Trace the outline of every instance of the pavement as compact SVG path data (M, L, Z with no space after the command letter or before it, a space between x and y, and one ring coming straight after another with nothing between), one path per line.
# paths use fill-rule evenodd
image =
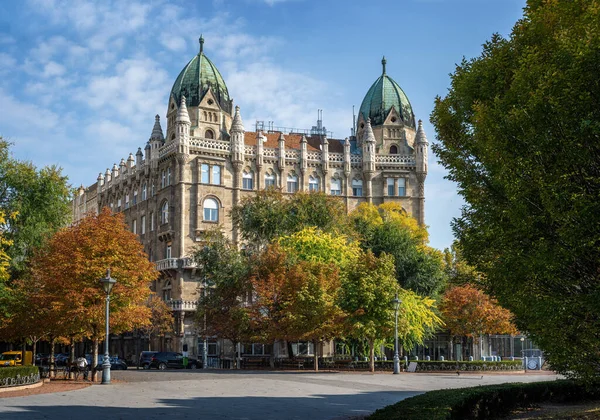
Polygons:
M0 419L12 420L55 419L184 419L278 419L338 420L362 417L378 409L406 398L435 389L458 388L509 382L532 382L558 379L557 375L536 373L489 374L423 373L402 373L396 376L390 373L336 372L281 372L196 370L178 371L132 370L112 372L113 383L109 385L97 385L73 391L0 399Z

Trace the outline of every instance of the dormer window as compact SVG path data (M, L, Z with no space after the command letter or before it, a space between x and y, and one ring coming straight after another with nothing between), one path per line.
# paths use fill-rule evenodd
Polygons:
M213 130L207 129L205 133L205 138L210 139L214 139L215 137Z
M398 147L396 145L393 145L390 147L389 154L398 154Z

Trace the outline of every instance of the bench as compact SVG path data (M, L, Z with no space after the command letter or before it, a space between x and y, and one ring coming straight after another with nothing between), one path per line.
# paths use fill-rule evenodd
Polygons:
M279 366L283 369L290 369L297 370L304 369L304 365L305 361L302 359L281 359L279 362Z
M244 369L260 369L264 367L265 367L265 362L263 358L243 358L242 360L241 367Z

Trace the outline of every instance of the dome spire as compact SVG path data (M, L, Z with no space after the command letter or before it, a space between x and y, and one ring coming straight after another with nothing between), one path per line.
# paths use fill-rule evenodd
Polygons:
M239 106L236 106L234 116L231 127L230 132L238 132L242 133L245 131L240 113L240 109Z
M387 62L384 55L381 61L382 67L382 75L386 75L386 64Z
M155 117L155 122L152 131L150 139L153 140L161 140L161 142L164 138L163 132L160 123L160 118L158 114Z
M202 33L199 39L199 42L200 46L199 55L204 53L203 52L204 39L202 35Z

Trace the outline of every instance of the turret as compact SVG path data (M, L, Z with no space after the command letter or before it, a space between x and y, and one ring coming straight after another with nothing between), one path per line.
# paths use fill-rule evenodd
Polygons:
M321 152L322 170L325 175L328 172L329 162L329 149L328 151L329 144L326 135L322 138L321 148L322 150Z
M141 148L138 148L137 152L136 153L136 167L138 171L141 170L142 165L143 155Z
M303 174L306 172L308 164L307 140L305 135L302 135L302 136L300 144L301 148L300 149L300 167L301 171Z
M424 184L428 170L428 141L422 126L422 121L418 120L418 127L415 139L415 153L416 173L418 184L418 200L419 204L418 217L419 224L423 227L425 223L424 216L425 209L424 208L425 195L424 190Z
M108 167L105 172L104 181L105 185L109 183L110 182L112 178L111 173Z
M363 172L372 173L375 171L375 137L371 125L370 119L367 119L366 126L363 137L362 148L363 155L362 158L363 168Z
M285 137L283 133L280 133L279 140L278 138L279 152L278 165L280 170L284 169L286 164L285 153Z
M422 122L420 119L418 122L418 127L415 139L416 166L416 170L417 174L423 174L423 181L427 175L428 169L428 141L422 126Z
M257 133L256 140L256 165L259 170L262 166L264 162L264 142L266 141L266 137L263 135L262 131L258 131Z
M126 171L126 163L124 158L122 158L119 165L119 170L118 175L119 173L120 178L122 178L122 176Z
M135 161L132 153L130 153L127 160L126 165L129 172L133 167L134 165L134 161Z
M162 129L160 123L160 118L158 114L155 117L155 121L150 138L146 146L146 161L152 160L158 158L158 150L164 143L164 137Z
M231 153L232 161L242 163L244 162L244 158L245 148L244 139L245 131L240 113L240 109L239 106L236 106L234 115L230 131Z
M104 177L102 173L100 172L97 178L97 187L98 193L102 192L102 188L104 184Z
M351 147L349 139L346 136L344 143L344 172L346 176L349 176L351 169L351 158L350 153Z
M182 95L175 123L175 140L179 146L178 147L178 152L186 154L188 153L188 141L189 139L191 122L188 113L186 103L186 98Z
M112 180L116 180L116 179L119 175L119 170L117 164L115 164L117 163L113 164L111 178Z

